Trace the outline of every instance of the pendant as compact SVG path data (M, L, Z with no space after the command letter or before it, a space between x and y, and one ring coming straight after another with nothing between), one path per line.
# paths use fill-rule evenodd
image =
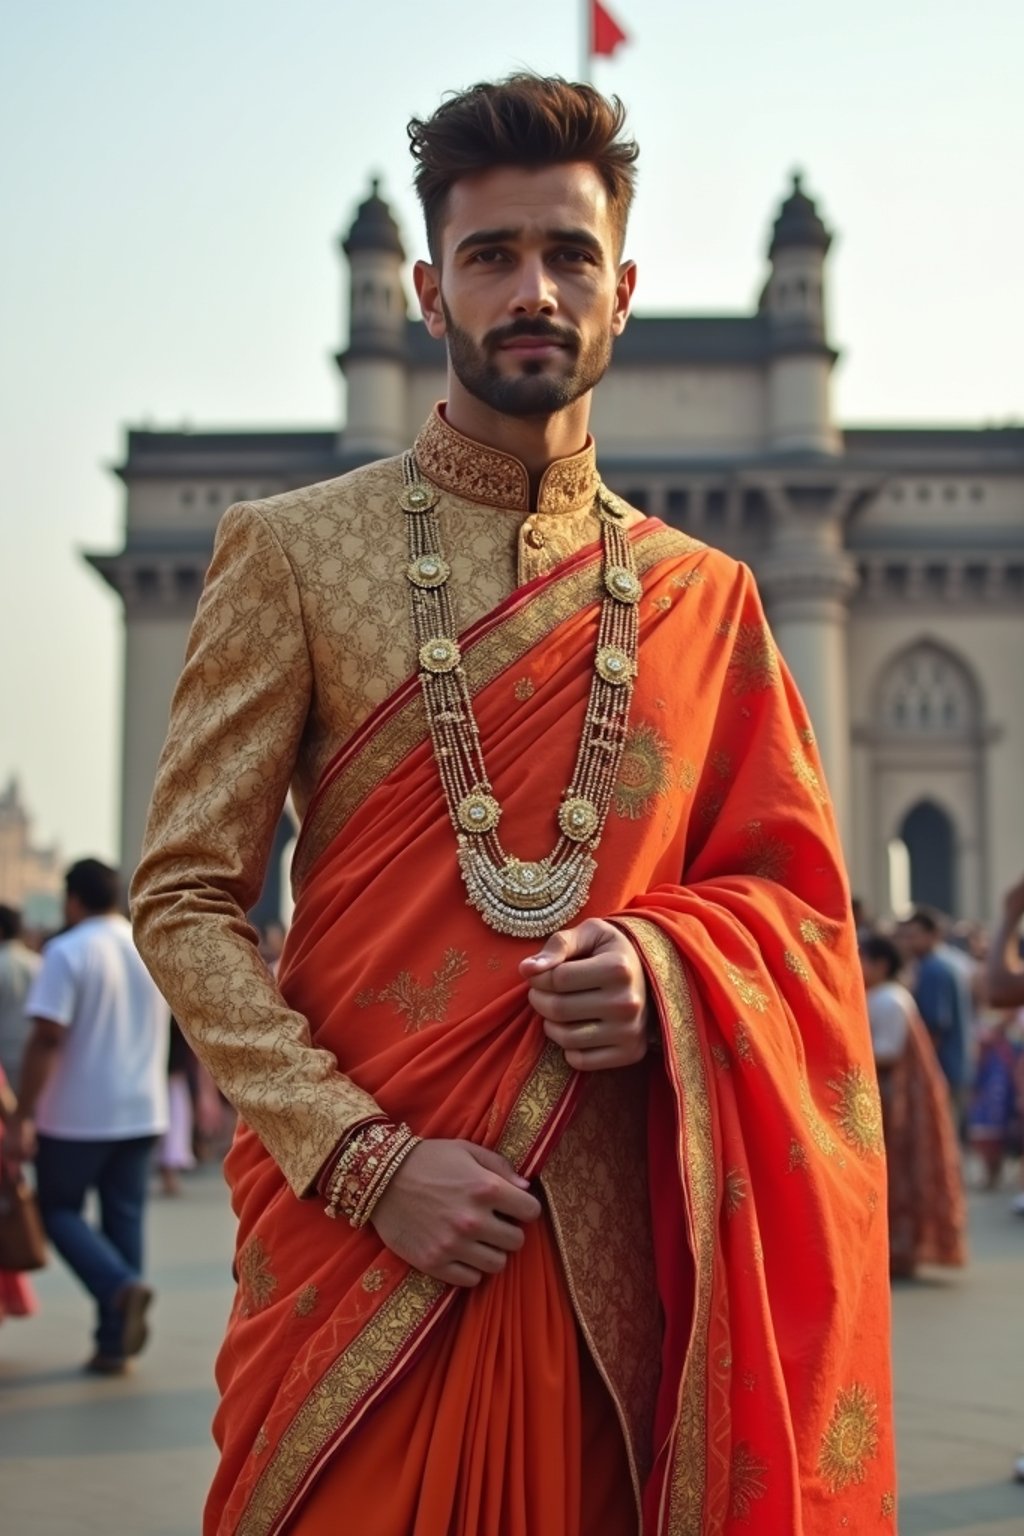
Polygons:
M466 838L459 838L458 858L469 904L474 906L488 925L497 932L516 937L545 937L572 921L586 903L597 863L582 850L577 850L570 859L553 867L548 861L524 861L508 856L501 865L496 865L479 845Z

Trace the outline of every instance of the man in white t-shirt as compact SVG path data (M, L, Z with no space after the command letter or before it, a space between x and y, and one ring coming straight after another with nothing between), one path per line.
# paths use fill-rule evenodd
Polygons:
M42 966L25 1003L34 1026L24 1056L17 1113L11 1126L10 1151L19 1160L35 1159L39 1206L51 1242L97 1302L96 1349L86 1368L100 1374L123 1374L129 1358L142 1350L147 1338L146 1314L153 1293L142 1281L143 1220L151 1152L156 1139L167 1128L167 1070L169 1011L134 947L129 923L118 911L118 873L96 859L74 863L65 876L67 929L45 947ZM86 1221L82 1208L90 1188L99 1195L100 1229Z

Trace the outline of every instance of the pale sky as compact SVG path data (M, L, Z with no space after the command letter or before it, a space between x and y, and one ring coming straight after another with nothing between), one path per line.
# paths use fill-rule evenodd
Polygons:
M79 559L80 549L113 550L122 544L123 492L108 468L123 456L126 427L330 427L340 420L339 383L330 355L343 341L342 277L335 241L378 172L413 256L423 252L404 123L433 109L444 91L522 68L579 76L580 0L524 0L502 7L375 0L54 0L35 6L0 0L0 419L2 423L0 784L17 771L41 841L59 841L66 855L117 856L120 734L121 626L119 601ZM593 70L596 85L625 99L641 148L640 187L627 250L639 263L638 312L750 312L762 284L768 226L797 166L837 238L829 263L831 336L844 352L835 377L842 423L982 424L1024 420L1022 263L1024 132L1018 81L1024 31L1020 0L861 0L735 0L699 6L679 0L607 0L632 42Z

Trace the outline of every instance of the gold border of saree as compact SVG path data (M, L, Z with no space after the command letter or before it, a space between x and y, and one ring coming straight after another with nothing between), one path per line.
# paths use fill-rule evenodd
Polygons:
M666 1062L675 1080L681 1110L680 1173L687 1200L696 1280L693 1324L678 1397L673 1443L658 1519L658 1532L666 1536L710 1536L704 1522L707 1477L708 1361L712 1308L718 1193L708 1081L688 978L677 948L656 923L641 917L619 916L615 924L628 932L641 954L657 989L661 1015L668 1032Z
M458 1291L413 1269L312 1389L270 1456L234 1529L237 1536L278 1536L316 1475L385 1389L395 1373L455 1299ZM525 1176L531 1175L568 1107L576 1077L559 1049L548 1042L520 1091L496 1148Z

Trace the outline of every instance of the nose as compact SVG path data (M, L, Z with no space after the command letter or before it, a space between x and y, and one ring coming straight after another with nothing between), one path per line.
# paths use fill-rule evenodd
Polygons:
M555 286L542 258L538 256L525 258L517 268L517 281L510 299L510 311L517 316L551 315L557 308L557 295Z

